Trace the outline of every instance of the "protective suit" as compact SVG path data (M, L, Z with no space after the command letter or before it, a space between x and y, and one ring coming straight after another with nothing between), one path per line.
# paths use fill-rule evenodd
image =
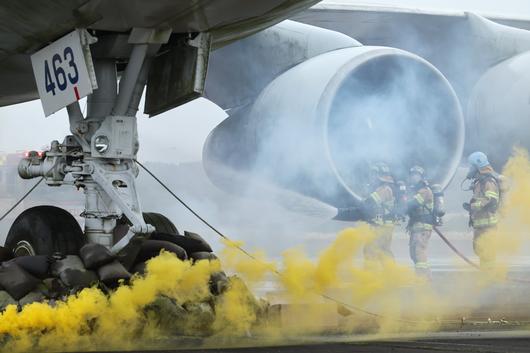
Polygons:
M500 196L501 189L499 183L500 175L495 172L489 163L486 155L480 152L475 152L469 156L468 161L470 165L470 171L467 177L473 180L472 189L473 195L469 203L464 203L463 207L469 212L470 218L470 226L474 229L473 245L474 251L480 259L481 267L490 267L494 265L495 261L495 256L493 247L489 246L485 246L483 237L490 232L494 232L498 222L498 218L497 213L500 200Z
M371 183L373 190L367 198L362 202L363 218L376 228L376 238L364 246L364 256L366 267L374 266L378 263L381 264L388 259L393 260L393 254L391 250L392 239L395 223L395 217L394 213L395 207L395 198L393 188L394 180L387 165L380 163L372 167L372 179Z
M431 278L431 273L430 266L428 262L427 250L433 227L433 219L434 198L433 193L424 177L424 172L423 168L417 166L410 169L409 175L410 193L407 199L407 214L409 218L407 229L410 235L409 246L410 256L415 266L416 273L429 279Z

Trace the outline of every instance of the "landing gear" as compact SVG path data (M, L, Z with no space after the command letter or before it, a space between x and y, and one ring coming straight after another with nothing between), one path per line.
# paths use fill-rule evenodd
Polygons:
M79 250L86 242L86 238L75 218L68 212L61 208L50 206L38 206L26 210L17 217L9 231L5 244L8 249L12 250L15 256L42 255L52 255L58 252L65 255L74 255L79 254Z
M19 173L22 178L44 177L46 183L51 186L71 185L84 191L85 199L84 212L80 215L86 219L84 233L89 243L98 243L117 253L126 246L134 236L151 234L156 228L144 221L135 181L139 171L135 161L139 147L136 114L141 97L145 87L152 59L161 46L169 40L171 30L133 29L128 42L131 46L127 64L121 75L119 87L117 86L118 74L118 60L110 56L99 57L94 60L94 71L99 87L88 97L86 117L81 110L78 101L67 106L71 134L62 141L52 141L50 148L44 155L31 154L19 163ZM29 237L18 230L10 239L9 245L17 247L21 253L28 253L56 250L57 246L45 245L51 239L44 239L34 230ZM127 233L116 242L116 229L122 219L126 219L128 226ZM168 230L176 230L173 225L171 229L166 222L162 222ZM63 250L74 251L70 245L65 245ZM41 219L40 213L36 212L32 215ZM69 241L61 238L58 242ZM28 227L25 231L31 231Z
M153 226L157 232L174 235L178 235L180 234L177 229L175 225L165 216L161 214L157 213L149 212L143 212L143 218L146 223Z
M126 41L123 34L101 33L101 44L94 61L90 60L90 78L94 91L88 96L86 116L77 101L67 106L71 134L61 140L52 141L48 150L43 153L31 152L19 163L18 170L20 176L25 179L40 177L47 185L55 187L70 186L84 192L84 211L79 215L85 219L83 231L74 217L63 209L50 206L41 206L28 209L17 218L9 231L4 248L0 247L0 260L10 261L13 255L20 257L8 265L0 264L2 269L11 271L1 289L9 291L8 286L24 289L23 293L12 293L17 300L27 297L30 293L44 291L38 299L23 299L27 302L35 300L58 300L87 287L99 287L105 294L131 279L131 273L144 274L146 269L150 270L149 260L160 255L162 250L174 254L178 259L192 261L216 259L210 247L200 236L185 232L182 236L169 218L157 213L143 213L136 185L139 168L136 160L139 147L136 113L146 84L151 66L159 68L150 85L155 93L147 96L155 99L152 111L156 114L188 100L203 89L207 61L202 56L208 55L209 43L197 41L202 50L191 50L185 57L196 57L197 72L191 78L187 73L190 65L182 65L189 60L177 60L176 55L181 52L181 38L168 44L172 29L165 26L160 29L134 28ZM214 295L219 295L228 282L223 272L211 275L210 291ZM178 76L165 74L182 66L182 79L193 83L192 93L187 81L182 90ZM151 65L152 60L160 60L161 55L168 55L160 65ZM156 55L165 43L171 48L162 50L164 54ZM175 95L178 90L186 92L182 99ZM213 314L210 304L202 302L198 305L206 305ZM76 88L73 93L80 99ZM118 87L118 69L120 78Z
M86 43L84 49L95 55L87 61L92 86L97 88L88 96L86 116L82 111L77 100L67 106L71 134L61 142L57 140L51 142L50 149L43 154L31 153L20 162L18 170L21 177L25 179L43 177L47 185L55 187L69 185L84 191L84 234L88 242L103 245L118 255L135 238L140 239L147 238L154 232L173 237L179 237L178 229L165 217L155 213L143 213L135 182L140 170L136 162L139 145L136 115L142 95L149 79L151 89L146 92L150 104L146 104L155 115L203 91L207 58L210 48L210 35L182 36L171 42L172 29L165 28L133 28L126 41L123 35L102 34L98 38L98 47L90 49ZM186 54L196 59L196 66L192 80L193 88L178 89L160 68L178 68L182 62L173 60L173 56L157 56L163 45L163 55L177 55L177 44L181 42L195 49ZM56 240L44 239L33 230L31 236L19 231L9 238L9 246L15 246L20 253L29 254L55 250L54 246L44 244ZM95 39L87 40L88 43L96 43ZM182 80L190 80L187 74ZM67 246L66 251L75 251ZM165 82L168 87L159 86ZM183 100L177 98L182 93ZM152 65L155 60L158 64Z

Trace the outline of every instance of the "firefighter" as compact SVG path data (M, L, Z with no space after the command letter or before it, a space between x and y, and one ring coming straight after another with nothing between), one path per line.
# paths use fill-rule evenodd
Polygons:
M491 166L486 155L481 152L475 152L468 156L469 170L467 178L472 180L472 187L473 195L470 201L463 204L463 208L470 214L470 226L474 229L473 246L474 250L480 260L481 267L486 268L493 266L495 261L495 256L490 248L488 252L480 242L486 233L495 229L498 221L497 214L500 198L500 192L501 190L499 182L501 176L495 172Z
M382 264L389 259L393 261L393 254L391 250L392 236L395 223L394 209L395 207L395 198L393 190L394 179L391 174L389 167L384 163L376 163L370 167L370 187L372 191L368 197L362 203L362 207L363 218L376 227L376 238L364 246L364 257L366 266L370 267L378 263Z
M407 226L407 230L410 234L409 247L410 256L415 266L416 273L430 280L431 276L430 264L428 263L427 250L433 227L434 195L425 177L425 172L423 168L419 166L413 166L409 172L409 193L406 206L409 221Z

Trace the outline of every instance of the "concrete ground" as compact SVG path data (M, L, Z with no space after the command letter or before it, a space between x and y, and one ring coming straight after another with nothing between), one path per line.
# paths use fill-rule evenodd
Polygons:
M238 353L435 353L453 353L457 352L490 353L525 353L530 351L530 336L528 332L511 332L475 332L471 333L463 332L437 335L432 337L415 340L394 339L383 341L352 342L347 339L333 338L324 343L317 338L313 341L307 341L303 343L295 343L279 346L245 347L233 348L183 349L156 350L162 352L227 353L231 352ZM149 351L134 351L134 353L147 352Z

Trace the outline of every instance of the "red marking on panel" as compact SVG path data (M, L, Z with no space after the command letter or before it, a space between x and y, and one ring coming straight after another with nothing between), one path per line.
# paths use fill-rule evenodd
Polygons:
M77 100L80 100L80 97L79 92L77 86L74 86L74 92Z

